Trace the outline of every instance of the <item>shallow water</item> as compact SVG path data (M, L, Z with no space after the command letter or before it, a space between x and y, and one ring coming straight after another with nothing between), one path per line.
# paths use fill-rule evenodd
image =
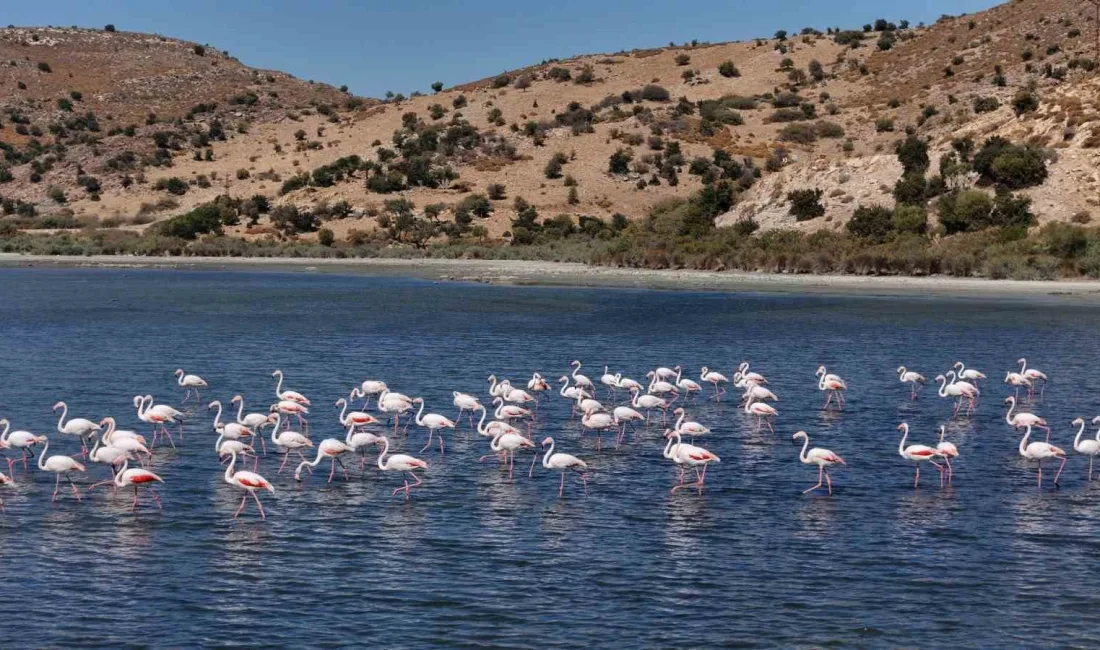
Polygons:
M487 403L485 376L493 372L523 384L534 369L554 380L578 357L596 382L606 364L639 380L655 365L711 366L730 376L734 362L748 358L781 398L775 433L761 432L730 401L688 403L690 416L714 429L703 444L723 458L708 471L705 491L669 493L678 473L662 456L659 428L598 452L556 394L542 405L537 433L590 462L588 497L571 475L559 500L557 474L518 463L514 482L494 462L475 463L489 445L465 426L446 436L446 455L420 450L427 435L414 426L394 444L433 463L410 502L390 495L399 478L370 468L326 487L327 465L298 485L272 454L261 459L260 472L276 483L277 495L265 495L266 522L252 510L233 520L240 495L222 481L206 409L195 409L179 451L158 450L154 469L164 477L162 513L145 507L133 516L127 495L96 491L80 504L67 495L51 506L52 474L16 471L17 488L0 488L8 512L0 518L0 567L8 615L29 604L22 629L5 634L5 647L154 645L331 646L353 643L392 646L920 646L1095 645L1100 637L1093 620L1100 511L1081 456L1071 456L1059 488L1036 489L1034 468L1023 468L1000 402L1009 390L996 380L1023 354L1053 377L1036 410L1054 426L1053 442L1072 449L1071 418L1097 415L1097 309L1051 303L499 287L383 278L261 273L14 269L0 271L0 414L20 429L54 433L53 402L64 398L76 417L116 416L121 428L144 429L129 401L138 391L178 405L172 370L180 366L210 381L203 401L243 393L248 410L260 410L273 399L272 368L285 370L287 386L312 397L312 438L343 437L330 404L366 377L385 379L394 390L425 397L430 411L453 417L451 390L478 392ZM903 363L931 378L960 358L991 375L974 418L952 420L950 406L929 386L915 403L892 371ZM910 422L914 442L933 443L941 422L961 450L953 486L940 490L934 468L926 468L915 491L912 468L897 455L897 423ZM834 471L835 496L800 494L816 481L816 469L799 464L791 434L801 428L850 463ZM822 362L850 382L844 413L823 413L813 371ZM76 453L79 444L57 434L49 452ZM90 466L81 486L107 476L103 466Z

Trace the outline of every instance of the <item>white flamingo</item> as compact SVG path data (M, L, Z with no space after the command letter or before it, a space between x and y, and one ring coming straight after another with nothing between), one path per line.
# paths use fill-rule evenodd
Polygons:
M57 411L61 407L62 412L57 425L57 431L62 434L75 436L79 438L82 446L82 456L86 456L88 449L86 444L86 440L101 430L100 426L89 420L84 418L73 418L65 422L68 412L67 403L60 401L53 406L53 411Z
M761 428L762 424L767 424L770 431L775 432L770 419L778 415L778 411L773 407L767 404L749 399L744 406L744 413L757 417L757 431Z
M1085 428L1085 421L1081 418L1076 418L1071 424L1080 426L1075 438L1073 445L1075 451L1081 454L1089 456L1089 464L1088 479L1091 483L1093 472L1093 465L1095 457L1100 451L1100 430L1097 431L1095 438L1081 439ZM1094 424L1100 419L1100 415L1093 419Z
M841 457L830 450L816 447L808 450L809 442L808 434L804 431L798 431L793 435L792 440L802 439L804 443L799 456L800 461L805 464L819 466L819 478L818 483L802 492L806 494L821 487L824 479L827 486L828 494L831 495L831 480L828 474L827 468L836 464L845 465L845 461Z
M282 386L284 378L284 374L281 370L277 369L272 373L272 377L277 377L278 379L275 389L275 393L279 401L289 401L296 402L305 406L310 406L311 402L301 393L291 390L282 391Z
M916 372L910 371L904 366L899 366L897 370L899 377L899 382L905 384L909 384L910 388L911 400L916 400L919 392L923 387L926 381L923 376Z
M178 385L186 389L185 396L181 403L186 403L192 392L194 393L195 401L198 402L202 399L199 393L199 388L205 388L209 386L204 379L197 375L191 374L185 374L184 369L176 369L174 373L177 379Z
M38 469L55 473L55 488L51 502L56 501L59 490L59 485L62 475L69 482L78 501L82 500L79 490L69 475L72 472L86 472L86 467L69 456L59 455L47 456L49 440L47 439L39 456Z
M432 413L425 415L423 413L425 407L424 400L418 397L413 400L414 404L419 403L420 407L415 419L416 424L429 429L429 436L427 444L420 450L422 454L431 444L433 436L439 431L439 439L440 450L441 456L444 452L444 442L441 430L447 428L454 429L456 425L453 421L441 415Z
M426 470L429 466L427 462L404 454L395 454L386 459L389 449L389 440L384 435L381 439L383 449L377 460L377 467L383 471L399 471L404 477L406 473L414 479L416 483L410 484L407 478L404 479L404 487L396 488L391 496L395 496L399 492L404 491L408 501L411 488L419 486L422 482L415 472L421 469Z
M1056 485L1067 460L1065 451L1058 447L1047 442L1028 442L1031 434L1031 426L1027 426L1024 435L1019 444L1019 453L1026 461L1035 460L1038 465L1038 486L1042 488L1042 469L1041 464L1044 459L1052 458L1062 460L1054 481Z
M714 388L715 392L714 396L715 400L720 400L721 396L725 393L725 389L719 385L729 382L728 378L721 373L710 370L708 366L703 366L700 375L701 380L712 384Z
M1037 381L1042 381L1041 394L1045 393L1045 386L1048 380L1047 374L1035 368L1028 368L1026 358L1021 358L1016 361L1021 365L1020 374L1033 383Z
M555 451L555 443L553 437L547 437L541 442L544 449L549 443L550 449L544 452L542 463L543 468L561 471L561 481L559 487L559 499L563 496L565 476L567 470L577 472L584 486L585 493L587 497L587 483L586 476L587 464L582 460L570 454Z

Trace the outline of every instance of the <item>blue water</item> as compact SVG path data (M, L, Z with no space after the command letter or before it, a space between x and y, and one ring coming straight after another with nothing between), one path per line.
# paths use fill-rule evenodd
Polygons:
M371 469L326 487L327 469L297 485L272 454L261 459L260 472L276 483L277 495L265 495L266 522L253 509L233 520L241 494L223 482L207 411L194 411L179 452L158 449L154 469L163 476L163 513L146 507L131 515L129 496L95 490L83 503L66 496L51 506L53 476L36 470L0 490L8 511L0 519L0 574L8 620L2 646L291 646L716 647L1095 645L1100 509L1082 457L1072 455L1059 487L1036 488L1034 469L1022 466L1000 402L1009 391L997 381L1024 354L1053 377L1045 398L1034 407L1054 425L1053 441L1071 450L1073 417L1099 414L1097 359L1098 309L1059 303L497 287L390 278L272 273L0 269L0 416L36 433L54 433L53 402L64 398L76 417L116 416L121 427L147 430L130 406L133 394L151 392L159 402L180 403L172 371L180 366L210 381L204 400L244 393L249 411L273 401L272 369L284 369L288 386L312 397L313 440L342 435L330 403L367 377L386 380L394 390L425 397L430 411L452 416L451 390L485 393L490 372L524 383L534 369L554 380L578 357L595 381L606 364L639 380L655 365L711 366L731 376L735 362L749 358L781 397L775 433L762 432L730 402L689 404L690 415L714 430L702 444L721 456L702 492L669 493L678 472L662 455L659 429L598 452L557 395L544 404L535 436L549 435L591 465L587 499L572 475L560 500L557 474L518 466L514 482L495 463L476 463L489 445L466 428L447 433L447 453L420 452L426 433L413 427L394 444L433 463L410 502L390 495L399 478ZM950 405L929 387L914 404L892 371L902 363L932 378L959 358L991 375L974 418L951 420ZM960 449L953 486L941 490L930 467L914 490L912 468L897 455L899 421L911 423L914 442L932 443L942 422ZM799 428L849 461L833 472L835 495L801 495L816 479L816 469L799 464L791 434ZM845 412L823 414L813 372L820 363L849 380ZM52 434L51 453L77 453L76 440ZM93 464L79 485L103 479L107 470Z

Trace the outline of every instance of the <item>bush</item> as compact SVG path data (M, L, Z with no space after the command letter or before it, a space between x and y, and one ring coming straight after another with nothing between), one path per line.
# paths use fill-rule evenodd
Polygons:
M825 138L839 138L844 137L845 132L842 126L834 122L822 120L815 123L814 127L818 137Z
M574 83L583 85L593 83L596 79L595 72L591 65L584 65L581 70L575 78Z
M467 99L464 95L460 94L452 100L452 106L456 109L460 109L468 105Z
M209 233L222 234L222 228L221 209L215 203L207 203L197 207L189 212L159 223L155 230L160 234L167 237L176 237L188 240L194 240L198 235Z
M877 119L875 124L876 132L892 132L894 129L894 122L892 118L888 117L882 117Z
M1038 97L1033 93L1025 89L1020 89L1013 98L1013 108L1018 117L1026 113L1038 109L1039 103Z
M201 45L195 44L192 49L195 55L204 56L205 52L205 47Z
M506 186L503 184L497 183L493 183L486 186L488 197L492 200L502 200L506 198Z
M646 101L665 102L670 101L670 95L669 91L660 85L652 84L648 84L641 89L640 94L641 99Z
M910 172L903 175L896 183L893 189L893 196L898 204L904 204L921 205L925 202L925 198L927 191L927 183L922 172Z
M796 221L804 221L823 216L825 212L824 206L821 205L820 200L823 195L823 191L817 188L811 189L797 189L787 193L787 199L790 203L789 214L795 217Z
M987 193L975 190L948 193L940 198L937 205L940 223L947 235L981 229L979 225L988 223L993 209L993 202Z
M563 165L568 162L568 157L559 151L552 156L544 168L544 174L547 179L556 179L561 177Z
M982 147L974 156L973 167L979 175L979 182L1000 185L1010 189L1017 189L1043 184L1048 174L1045 158L1042 152L1035 147L1015 145L1003 138L995 136L986 140Z
M436 81L431 84L431 88L434 93L438 93L441 92L444 86L442 82Z
M1000 107L1000 101L995 97L975 97L972 104L974 112L978 114L995 111Z
M785 122L798 121L807 119L805 114L800 110L786 108L776 110L765 120L769 122Z
M624 175L629 173L629 164L633 157L633 152L629 149L618 148L609 158L609 173L615 175Z
M856 208L846 226L849 233L858 238L878 242L884 241L888 238L893 227L893 212L889 209L882 206L860 206Z
M318 232L318 243L323 246L330 247L335 243L335 234L331 229L325 228L321 228Z
M814 125L803 123L792 123L784 126L778 133L778 138L780 141L793 142L801 144L810 144L816 141L817 137L816 129Z
M903 174L917 173L922 174L928 169L930 163L927 143L913 135L909 135L897 145L895 151L903 169Z
M291 204L276 207L271 213L272 224L280 231L286 234L291 235L301 232L311 232L317 229L317 220L314 214L308 211L301 211L295 206Z
M914 205L899 205L894 208L891 224L894 231L901 233L924 235L927 231L927 215L925 211L922 207Z
M546 74L547 77L555 81L564 82L571 80L571 73L569 69L561 66L555 66L550 68Z
M115 32L116 28L114 24L107 24L103 29L107 32Z
M62 188L55 186L51 186L46 195L51 199L60 204L63 204L67 202L66 194Z
M811 78L815 81L822 81L825 77L824 69L820 61L813 59L808 63L808 71Z
M249 169L241 168L236 171L236 178L239 180L244 180L249 178L250 174Z
M721 76L729 78L739 77L740 73L735 64L731 60L727 60L718 65L718 71Z
M38 62L37 67L40 71L51 74L52 70L49 64L45 62Z
M498 76L493 79L491 84L494 89L504 88L512 83L512 79L510 75L504 74Z
M154 185L154 189L160 191L165 191L175 195L183 195L188 191L189 187L187 182L177 177L171 177L169 178L161 178L156 181Z

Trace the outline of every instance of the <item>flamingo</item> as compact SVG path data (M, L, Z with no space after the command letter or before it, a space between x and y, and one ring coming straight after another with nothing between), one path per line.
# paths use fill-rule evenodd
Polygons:
M316 459L311 462L303 460L296 468L294 476L296 481L301 481L301 472L303 468L316 468L327 457L330 461L330 474L327 482L331 483L334 477L336 464L340 464L346 480L349 480L348 471L338 456L354 450L348 444L334 438L326 438L318 445Z
M51 502L55 502L58 496L60 479L63 475L70 484L78 501L82 500L79 490L69 475L72 472L86 472L86 467L69 456L59 455L46 456L50 442L47 437L38 460L38 466L40 470L53 472L56 476L55 483L55 488Z
M262 519L267 519L261 503L256 493L257 489L266 490L274 494L275 490L272 484L259 474L245 470L235 471L235 466L237 458L237 452L232 452L231 459L224 475L225 482L246 491L236 512L234 518L238 517L244 509L247 498L249 494L254 498Z
M951 459L958 457L959 453L955 444L945 440L946 427L941 424L939 432L939 440L936 449L945 461L946 469L947 482L950 483L953 477L953 468L951 464Z
M1085 421L1081 418L1076 418L1071 424L1080 426L1075 438L1073 445L1075 451L1082 454L1089 456L1089 466L1088 479L1091 483L1093 472L1093 464L1095 457L1100 451L1100 430L1098 430L1095 438L1089 438L1081 441L1081 438L1085 428ZM1093 419L1093 424L1100 420L1100 415Z
M839 456L830 450L816 447L807 451L809 444L809 438L806 432L800 430L793 435L792 440L803 439L804 443L799 458L802 463L815 465L819 466L819 479L817 484L803 491L806 494L821 487L824 479L827 486L828 494L831 495L831 481L826 468L837 464L846 465L845 461Z
M668 367L657 367L653 372L658 379L670 379L676 377L679 367L670 368Z
M1048 380L1047 374L1035 368L1027 368L1027 363L1026 358L1021 358L1016 361L1021 365L1020 374L1033 383L1036 381L1042 381L1041 394L1045 393L1045 386Z
M277 385L275 389L275 393L279 401L289 401L296 402L305 406L310 406L312 402L299 392L289 390L283 391L282 386L284 378L284 374L281 370L277 369L272 373L272 377L278 377Z
M136 434L132 432L116 431L116 423L113 417L106 417L100 422L100 426L107 429L102 436L103 443L110 446L127 452L134 455L135 458L137 454L145 454L147 458L151 459L152 455L151 451L141 442L137 438Z
M836 399L838 410L843 409L844 403L843 393L847 388L846 383L837 375L828 373L825 366L821 364L815 374L819 378L818 389L824 391L828 391L826 402L823 408L827 409L834 396Z
M14 482L12 478L0 472L0 485L13 485ZM0 499L0 513L5 512L3 499Z
M460 409L455 419L460 422L462 417L463 413L468 413L471 427L474 427L473 418L473 413L482 408L483 408L477 397L457 391L453 391L453 404Z
M506 380L500 383L501 388L500 395L505 401L513 403L520 403L537 402L535 398L523 390L515 388Z
M542 464L545 469L557 470L561 471L561 481L559 487L559 499L563 496L565 476L566 469L577 472L584 486L585 493L587 497L587 483L585 471L588 466L584 461L570 454L555 451L555 440L551 437L546 437L542 442L543 449L549 444L550 448L544 453Z
M271 434L271 439L276 446L284 448L284 459L277 472L280 473L286 464L291 451L295 451L299 456L302 461L306 460L300 450L304 447L313 447L313 443L306 437L298 432L287 430L279 433L280 414L276 416L275 426Z
M609 367L605 364L605 369L600 379L601 383L607 387L609 393L613 398L618 387L619 380L621 377L621 372L618 375L609 373Z
M279 415L296 416L298 423L303 429L308 431L308 422L303 416L303 414L309 414L308 408L299 402L288 400L282 400L273 405L269 409L270 413L278 413ZM289 428L290 423L288 418L282 422Z
M444 452L444 442L441 430L445 428L454 429L456 425L453 421L441 415L432 413L425 415L423 413L425 406L424 400L418 397L413 400L413 403L419 403L420 407L415 419L416 424L429 429L429 438L425 446L420 450L422 454L431 445L432 437L439 430L439 438L440 450L441 456Z
M686 415L685 409L681 407L674 410L674 415L680 416L672 429L692 439L697 436L705 435L710 433L710 429L699 423L694 421L684 422Z
M688 395L696 395L702 391L701 385L689 378L682 378L682 369L679 369L676 378L675 386Z
M88 487L89 491L101 485L112 484L114 478L117 473L116 467L121 463L134 457L129 452L113 446L102 444L102 437L97 437L96 441L88 456L90 461L107 465L110 469L112 478Z
M406 477L404 481L404 487L396 488L391 496L395 496L399 492L404 491L408 501L411 488L421 485L421 479L415 474L415 470L428 468L428 462L403 454L395 454L386 459L389 449L389 439L383 435L380 439L383 445L383 450L378 457L377 464L378 468L383 471L399 471L404 476L407 472L416 482L410 485Z
M631 428L634 429L633 422L646 419L643 415L633 408L626 406L619 406L614 409L612 414L615 424L620 427L618 441L620 444L625 434L627 424L630 424Z
M208 403L208 410L216 407L217 411L214 421L214 430L226 438L233 440L238 440L244 437L250 437L255 436L255 432L243 425L236 422L231 422L221 423L220 419L223 411L223 407L220 401L216 400Z
M509 404L505 404L501 397L496 397L493 401L493 405L497 407L495 411L495 418L500 419L515 420L530 417L532 414L530 410L517 406Z
M672 493L681 488L697 487L700 493L704 484L706 470L710 462L720 462L720 457L701 447L683 443L680 432L669 429L664 433L667 440L665 451L665 455L681 467L680 483L671 489ZM684 485L684 465L697 469L697 482ZM699 466L703 468L700 474ZM671 441L675 438L675 444Z
M904 446L909 433L909 428L908 424L903 422L896 427L903 432L903 436L899 444L898 453L906 460L913 461L916 465L916 471L914 483L914 489L919 486L920 463L926 461L930 462L933 465L941 472L941 484L942 486L944 468L933 460L936 456L941 456L941 453L934 448L924 445L915 444L917 445Z
M566 376L561 376L558 381L563 384L559 392L561 396L572 401L573 403L571 416L576 414L576 403L579 396L590 397L582 388L569 385L570 378Z
M1019 387L1026 387L1030 396L1033 390L1033 385L1031 381L1021 374L1019 373L1008 371L1004 382L1015 388L1015 397L1019 399Z
M503 388L502 384L508 380L501 381L499 384L495 373L488 376L487 380L490 385L488 391L490 396L493 397L502 396Z
M28 457L33 459L33 446L46 442L46 436L35 435L27 431L21 430L9 432L10 424L7 419L0 419L0 423L5 427L0 436L0 449L19 449L26 472ZM8 458L9 473L11 473L15 461Z
M669 394L678 395L678 389L672 384L658 378L654 371L651 371L645 376L651 380L648 389L648 394L667 395Z
M761 385L754 382L745 382L745 391L742 395L743 400L763 401L767 400L778 401L779 398L771 391Z
M603 405L598 400L587 398L582 394L577 396L576 410L584 414L590 414L604 409Z
M956 370L958 378L966 381L975 382L986 379L986 375L979 371L972 369L968 369L962 361L957 361L953 367Z
M639 388L632 391L633 397L631 402L631 406L636 409L640 408L646 410L646 424L649 425L650 413L653 408L662 410L663 414L662 424L667 421L667 411L675 400L669 400L650 394L642 394Z
M384 381L372 380L364 380L357 391L352 391L360 397L366 397L362 409L368 406L371 396L379 395L388 390L388 386Z
M399 424L399 417L413 408L412 400L406 396L396 393L392 393L388 390L380 394L377 401L376 406L380 413L393 413L394 433L396 434Z
M192 392L194 392L196 403L201 400L198 388L205 388L209 386L204 379L197 375L191 374L185 374L184 369L176 369L174 373L177 379L178 385L186 389L185 396L181 403L186 403Z
M968 400L968 406L967 415L970 415L973 411L976 398L980 395L980 391L971 384L967 382L955 381L955 376L954 371L948 371L948 375L952 376L952 382L948 384L945 375L937 375L934 380L942 383L937 395L943 398L957 398L953 411L953 415L958 415L961 405L963 399Z
M503 454L508 457L509 463L509 480L513 480L514 457L517 450L523 448L534 448L534 443L524 436L512 433L506 433L492 439L490 443L491 450L499 454Z
M1047 424L1046 420L1032 413L1026 412L1018 412L1013 415L1013 411L1017 404L1015 396L1009 396L1003 401L1010 406L1005 417L1006 422L1014 428L1018 429L1028 426L1032 426L1043 429L1047 432L1048 443L1051 430Z
M716 401L725 393L725 389L720 387L720 385L729 381L726 376L718 372L710 370L708 366L703 366L700 375L701 380L711 383L715 391L714 397Z
M372 433L362 432L357 432L354 426L349 426L345 439L345 443L350 447L352 452L361 455L360 470L364 469L366 462L366 454L360 452L370 445L377 444L381 438Z
M164 423L169 422L179 422L182 436L182 420L171 414L166 410L172 408L162 405L156 405L164 408L153 408L152 403L153 399L151 395L142 396L138 395L133 398L133 403L137 410L138 418L144 422L153 425L152 440L151 446L155 446L158 436L162 434L168 438L171 445L175 447L174 440Z
M916 400L919 392L923 387L926 381L925 377L916 372L910 371L904 366L899 366L896 371L899 376L899 382L910 384L911 400Z
M595 431L597 435L597 450L602 449L602 440L600 435L602 431L612 428L615 424L612 415L602 412L584 413L581 419L582 429L582 434L585 429L591 429Z
M1058 447L1047 442L1034 442L1028 443L1032 427L1027 425L1024 436L1021 440L1019 446L1019 454L1027 461L1036 460L1038 464L1038 486L1042 488L1042 460L1049 458L1060 458L1062 462L1056 475L1054 482L1056 486L1067 459L1065 451Z
M335 401L334 406L342 408L339 417L340 424L345 428L350 426L359 427L375 424L379 422L376 418L362 411L357 411L347 412L348 402L343 397Z
M222 432L217 439L215 445L215 449L217 454L223 463L227 461L230 455L234 454L238 454L246 459L251 455L254 461L254 471L258 465L258 458L255 454L253 447L244 443L237 439L227 439L224 434L224 427Z
M88 419L82 418L73 418L65 422L68 412L67 404L63 401L59 401L53 407L54 412L61 407L62 412L57 425L57 431L62 434L77 436L80 440L82 448L82 456L86 456L88 451L86 444L86 438L100 431L101 427Z
M622 377L621 373L616 373L618 383L618 387L626 390L632 393L635 389L642 390L646 387L631 378Z
M156 502L158 509L162 509L162 505L158 495L152 488L152 484L159 482L164 483L163 479L155 473L144 469L128 467L129 460L124 460L122 468L114 477L114 485L119 488L134 487L134 499L130 510L136 511L139 497L138 492L139 486L146 486L150 494Z
M527 383L527 389L533 391L540 392L549 391L549 385L539 372L534 372L531 379Z
M763 375L749 370L750 364L747 362L743 362L738 366L738 371L745 380L751 381L756 383L765 385L769 383L767 379Z
M477 426L477 430L480 435L492 438L507 433L512 433L521 434L520 430L507 422L499 420L490 421L486 426L485 421L487 417L487 410L483 405L480 409L482 413L480 420Z
M243 415L244 401L242 396L238 394L232 398L231 403L238 403L238 413L236 419L237 423L242 425L247 428L256 432L261 445L262 453L266 454L266 448L262 432L262 428L271 422L270 413L266 414L262 413L251 413Z
M778 415L778 411L773 407L762 402L754 401L750 398L746 403L743 410L747 414L756 416L758 418L757 427L758 431L763 423L766 423L771 431L775 433L769 418Z
M580 360L576 360L571 363L574 368L572 372L572 378L575 385L584 388L592 389L593 393L595 392L595 387L591 380L586 376L578 373L582 366Z

